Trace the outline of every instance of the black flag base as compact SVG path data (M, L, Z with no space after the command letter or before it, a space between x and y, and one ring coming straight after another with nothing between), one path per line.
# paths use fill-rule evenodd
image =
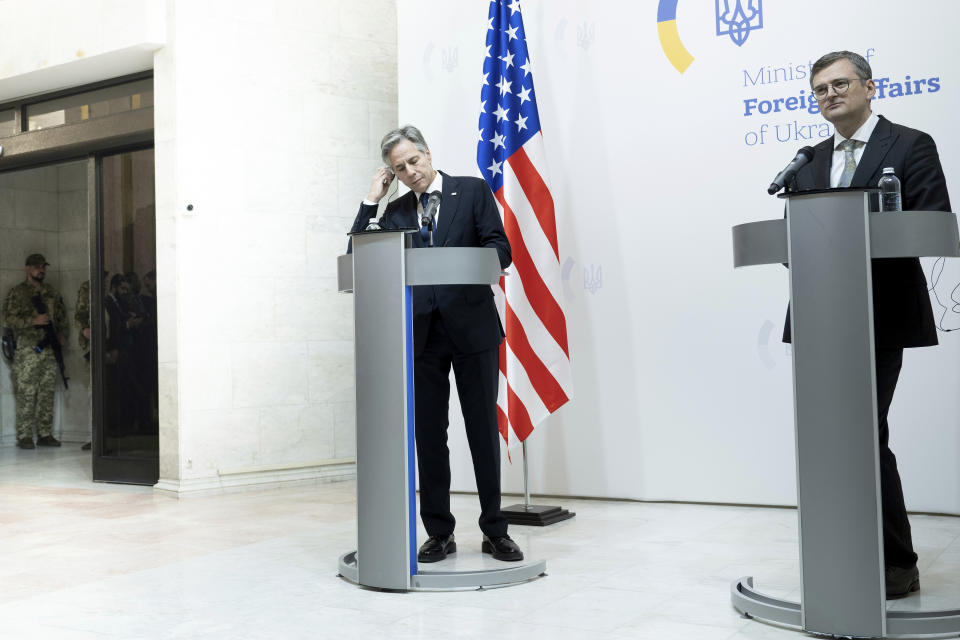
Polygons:
M508 523L512 525L537 526L546 526L572 518L576 515L561 507L556 506L515 504L501 509Z

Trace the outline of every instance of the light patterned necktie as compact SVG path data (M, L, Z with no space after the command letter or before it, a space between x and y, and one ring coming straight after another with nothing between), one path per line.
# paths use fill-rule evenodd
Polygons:
M844 168L837 187L849 187L857 167L855 152L863 143L856 140L845 140L838 145L838 149L844 150Z

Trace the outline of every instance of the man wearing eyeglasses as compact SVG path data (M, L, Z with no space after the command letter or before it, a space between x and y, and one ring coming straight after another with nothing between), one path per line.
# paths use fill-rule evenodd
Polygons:
M859 55L846 50L825 54L811 67L811 86L824 118L835 126L835 135L814 147L815 154L811 162L799 171L792 186L797 191L841 187L876 187L884 167L892 167L901 181L903 209L951 211L945 180L934 141L928 134L896 124L871 112L871 101L876 91L869 62ZM889 432L887 416L901 368L904 348L936 345L938 341L925 278L917 257L872 260L872 272L883 529L887 598L899 598L919 589L919 577L896 459L888 445ZM783 340L790 343L791 332L788 313Z

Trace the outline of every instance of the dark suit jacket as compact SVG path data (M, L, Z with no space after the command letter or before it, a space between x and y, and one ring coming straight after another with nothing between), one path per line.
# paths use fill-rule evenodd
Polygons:
M420 355L426 342L432 313L437 309L456 348L463 353L474 353L498 346L504 335L490 286L484 285L413 286L413 315L414 355ZM486 182L480 178L448 176L444 173L438 228L434 233L434 245L444 247L494 247L498 253L502 269L511 264L510 248L494 198ZM420 228L416 195L412 190L388 205L380 221L381 227L387 229ZM370 219L376 215L376 206L361 204L351 232L363 230ZM413 247L424 247L418 232L411 235Z
M892 167L901 182L903 211L951 211L945 179L933 139L926 133L895 124L879 115L879 121L866 146L851 183L851 187L876 187L884 167ZM917 347L937 345L938 339L925 278L918 258L890 258L872 260L875 345L881 348ZM792 188L798 191L829 188L834 141L832 137L815 146L813 160L799 171ZM790 341L790 319L788 313L783 336L784 343Z

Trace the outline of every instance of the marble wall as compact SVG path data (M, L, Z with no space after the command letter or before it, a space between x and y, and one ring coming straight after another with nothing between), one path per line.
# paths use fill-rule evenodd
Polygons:
M169 1L167 45L155 56L155 78L160 384L160 490L178 493L218 489L229 484L317 478L332 470L348 474L355 451L351 297L336 292L335 256L346 251L346 233L379 159L379 137L396 125L397 85L395 0L292 2Z
M89 369L79 349L74 318L77 292L81 283L88 278L89 252L87 202L87 161L76 161L63 164L0 174L0 294L5 298L9 289L25 279L24 260L29 253L41 252L50 263L45 280L60 291L67 309L70 337L64 350L65 362L70 384L66 391L58 381L55 403L56 411L54 434L67 442L89 441L90 427L90 380ZM0 358L0 444L9 445L15 442L15 406L8 362Z

